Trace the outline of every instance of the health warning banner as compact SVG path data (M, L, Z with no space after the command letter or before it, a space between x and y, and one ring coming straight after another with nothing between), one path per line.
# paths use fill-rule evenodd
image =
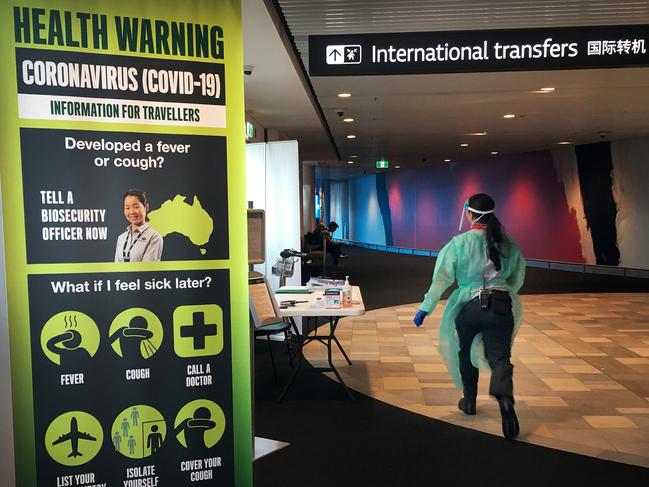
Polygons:
M43 3L32 2L2 3L0 35L3 69L0 73L2 106L0 158L17 487L252 485L250 375L246 245L242 36L240 0L179 1L99 1L91 3L60 0Z

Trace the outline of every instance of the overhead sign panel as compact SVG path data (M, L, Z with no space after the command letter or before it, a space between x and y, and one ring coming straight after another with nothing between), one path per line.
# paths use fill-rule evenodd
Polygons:
M328 36L309 36L309 71L311 76L380 75L453 73L499 71L630 67L649 66L649 25L565 28L401 33L375 34L351 34Z

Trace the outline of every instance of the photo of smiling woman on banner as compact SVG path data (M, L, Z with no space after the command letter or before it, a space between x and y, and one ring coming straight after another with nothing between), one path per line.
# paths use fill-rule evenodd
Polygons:
M149 202L147 194L143 190L131 189L124 194L123 201L123 207L124 215L129 224L126 230L118 236L115 253L115 262L137 262L160 261L163 248L163 239L161 235L148 225Z

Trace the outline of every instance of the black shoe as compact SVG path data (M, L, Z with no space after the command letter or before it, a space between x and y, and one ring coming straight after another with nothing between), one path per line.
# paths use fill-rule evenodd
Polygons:
M458 407L463 412L468 415L476 415L476 403L463 397L459 400Z
M520 429L518 420L515 411L513 401L511 398L502 397L498 399L502 421L502 428L504 437L510 440L512 440L518 436Z

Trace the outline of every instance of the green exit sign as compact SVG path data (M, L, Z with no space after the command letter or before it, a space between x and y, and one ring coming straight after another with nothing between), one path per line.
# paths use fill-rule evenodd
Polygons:
M256 132L255 128L253 124L249 122L245 122L245 131L246 139L254 138L256 134Z
M376 163L376 168L389 168L389 161L385 160L377 160Z

